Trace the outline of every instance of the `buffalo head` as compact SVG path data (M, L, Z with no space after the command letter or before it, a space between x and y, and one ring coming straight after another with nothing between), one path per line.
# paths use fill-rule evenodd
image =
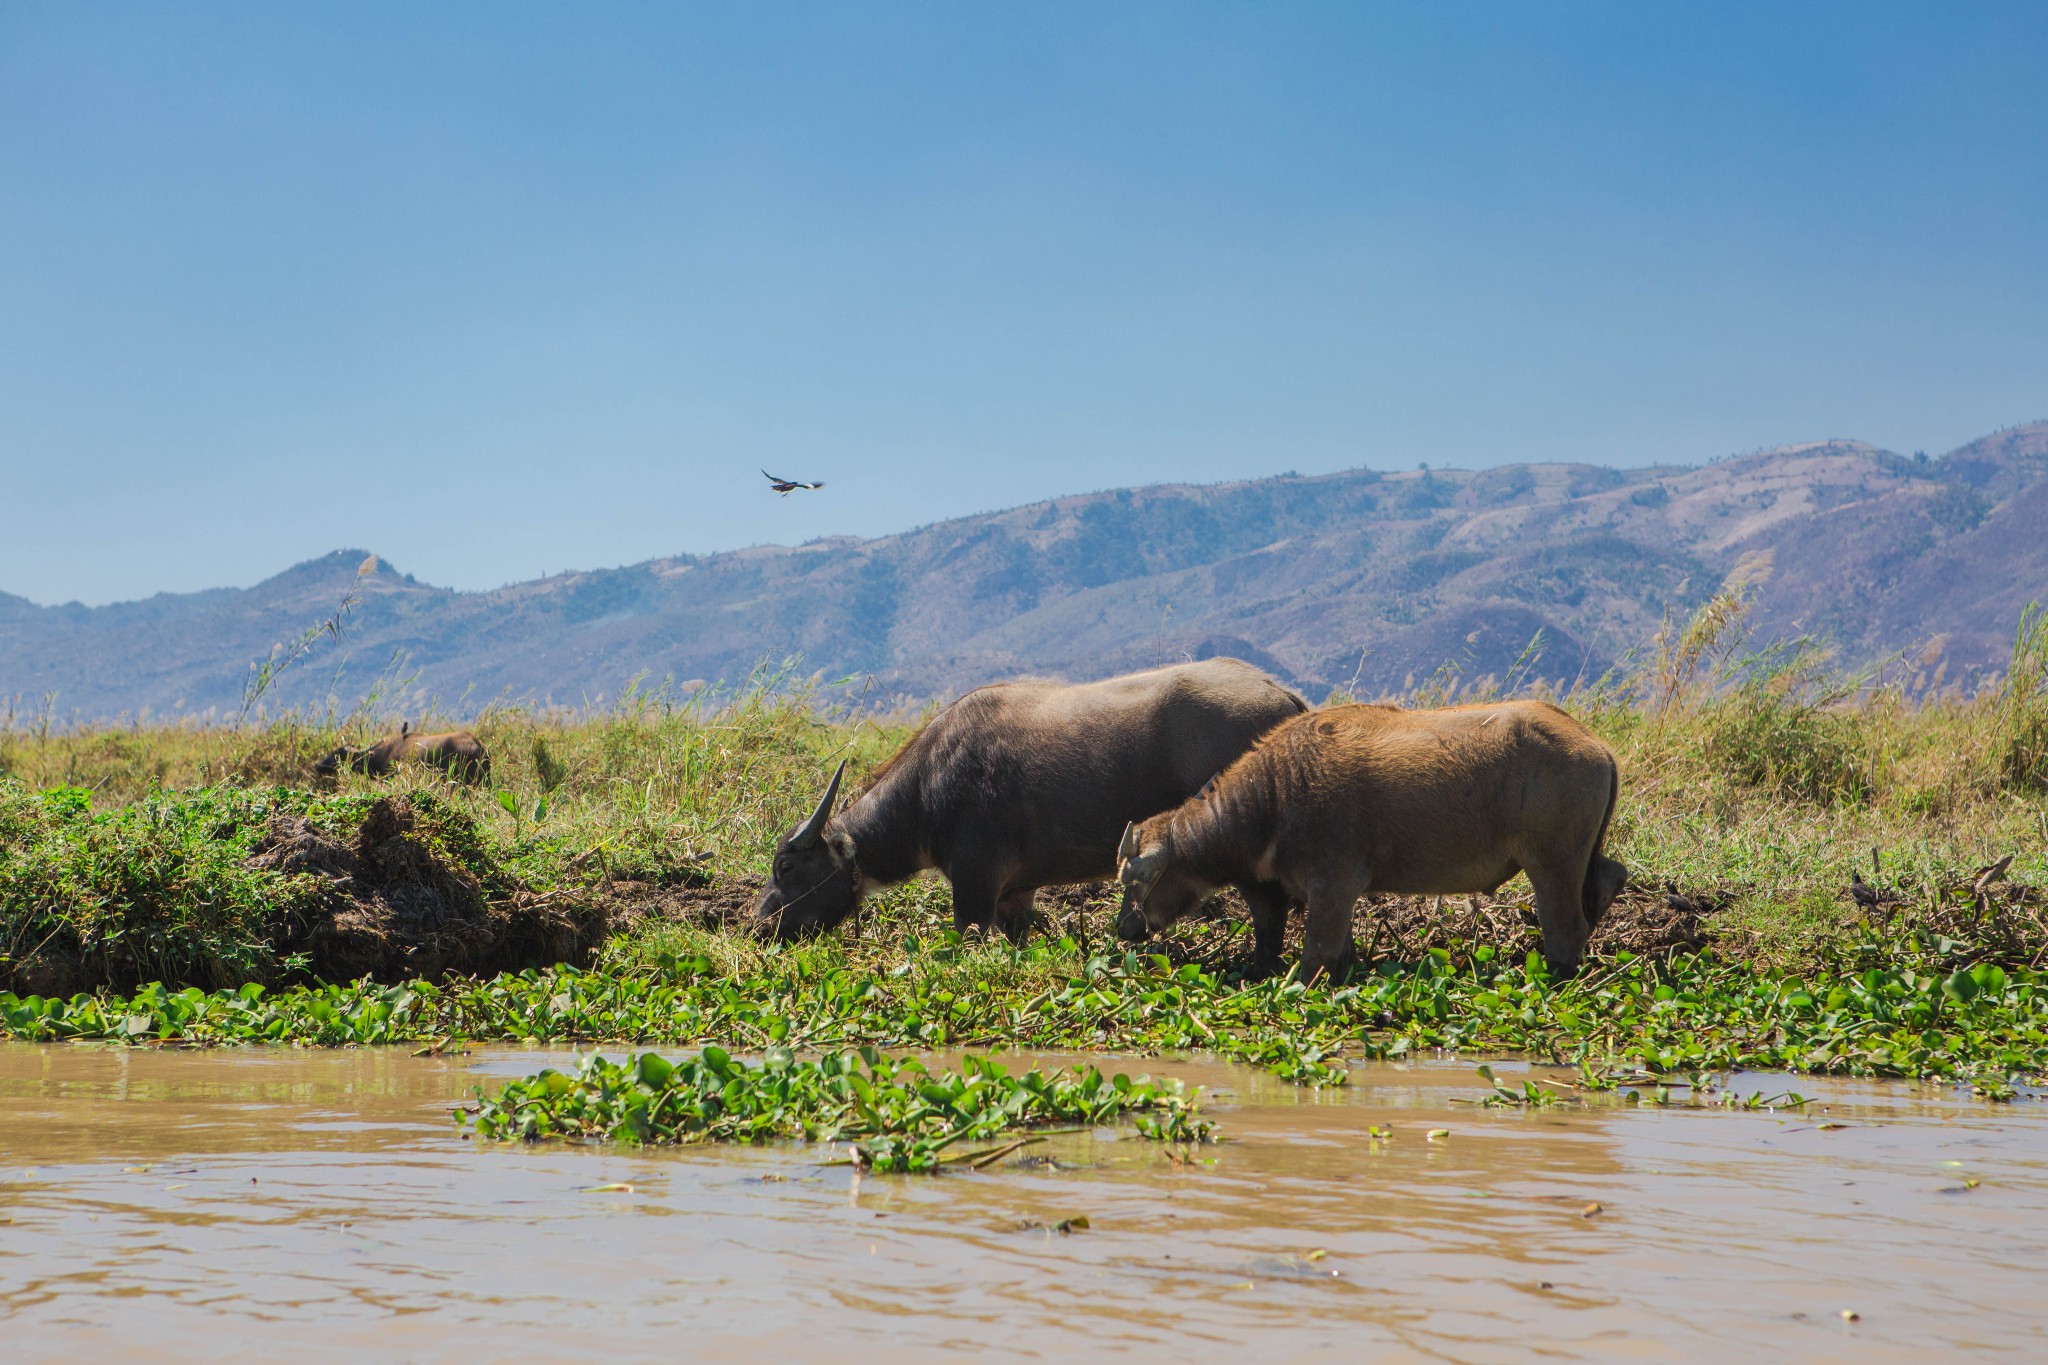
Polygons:
M788 940L820 933L837 925L854 913L860 902L861 880L852 837L844 831L830 828L833 807L845 768L843 760L813 812L783 839L776 852L772 872L753 912L752 927L757 935Z
M337 747L315 763L313 770L316 775L325 778L335 777L342 769L359 767L367 750L343 745Z
M1166 830L1151 828L1127 825L1118 852L1118 876L1123 892L1122 905L1115 924L1119 938L1127 942L1142 942L1198 909L1215 889L1176 864Z

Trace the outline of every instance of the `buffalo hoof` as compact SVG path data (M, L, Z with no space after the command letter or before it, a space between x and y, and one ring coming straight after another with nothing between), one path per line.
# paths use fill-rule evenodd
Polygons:
M1333 983L1341 981L1358 959L1355 945L1347 944L1345 952L1326 960L1316 960L1304 954L1300 967L1300 977L1305 982L1327 981Z

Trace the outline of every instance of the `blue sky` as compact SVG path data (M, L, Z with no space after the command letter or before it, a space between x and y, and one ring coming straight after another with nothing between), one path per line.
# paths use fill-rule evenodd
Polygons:
M427 581L478 588L559 570L838 533L874 534L1066 492L1145 482L1541 459L1681 463L1825 435L1937 452L2002 425L2048 416L2048 5L1435 4L108 5L6 2L0 21L0 589L48 603L247 583L330 548L366 546ZM760 466L829 486L782 500L765 491Z

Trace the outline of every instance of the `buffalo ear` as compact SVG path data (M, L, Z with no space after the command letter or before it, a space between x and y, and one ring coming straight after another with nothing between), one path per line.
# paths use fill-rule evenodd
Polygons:
M409 735L409 720L402 722L400 739L403 739Z
M791 848L808 849L817 844L830 818L847 761L842 760L834 774L824 794L811 815L790 838Z
M1140 839L1134 822L1127 822L1118 849L1118 862L1125 862L1137 855L1140 850Z
M825 841L837 860L844 864L853 864L857 854L855 839L843 830L835 830L825 835Z

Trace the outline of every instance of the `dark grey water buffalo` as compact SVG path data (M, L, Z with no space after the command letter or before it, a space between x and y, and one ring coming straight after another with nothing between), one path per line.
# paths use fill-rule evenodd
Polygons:
M482 743L468 730L426 734L411 733L408 722L399 736L368 747L340 746L316 763L315 772L322 776L332 776L345 767L374 776L385 776L404 763L420 763L439 768L454 780L478 784L490 781L490 760Z
M1307 905L1301 967L1308 976L1350 961L1352 908L1364 893L1436 894L1491 892L1523 870L1533 887L1546 961L1560 973L1576 968L1592 929L1626 882L1626 870L1601 851L1618 792L1618 764L1608 746L1559 708L1544 702L1520 701L1419 711L1376 705L1348 705L1317 711L1276 728L1197 797L1131 827L1118 850L1125 900L1117 931L1128 940L1140 941L1192 911L1217 888L1234 884L1260 894L1253 900L1255 952L1267 969L1276 965L1289 904Z
M1027 932L1037 888L1107 878L1115 869L1118 838L1128 823L1176 805L1249 748L1263 732L1307 709L1303 700L1248 663L1220 657L1077 685L1031 679L982 687L956 700L881 766L866 789L834 816L843 762L812 814L783 840L753 918L757 931L787 938L828 930L853 914L865 893L935 867L951 881L956 926L994 926L1018 940Z

